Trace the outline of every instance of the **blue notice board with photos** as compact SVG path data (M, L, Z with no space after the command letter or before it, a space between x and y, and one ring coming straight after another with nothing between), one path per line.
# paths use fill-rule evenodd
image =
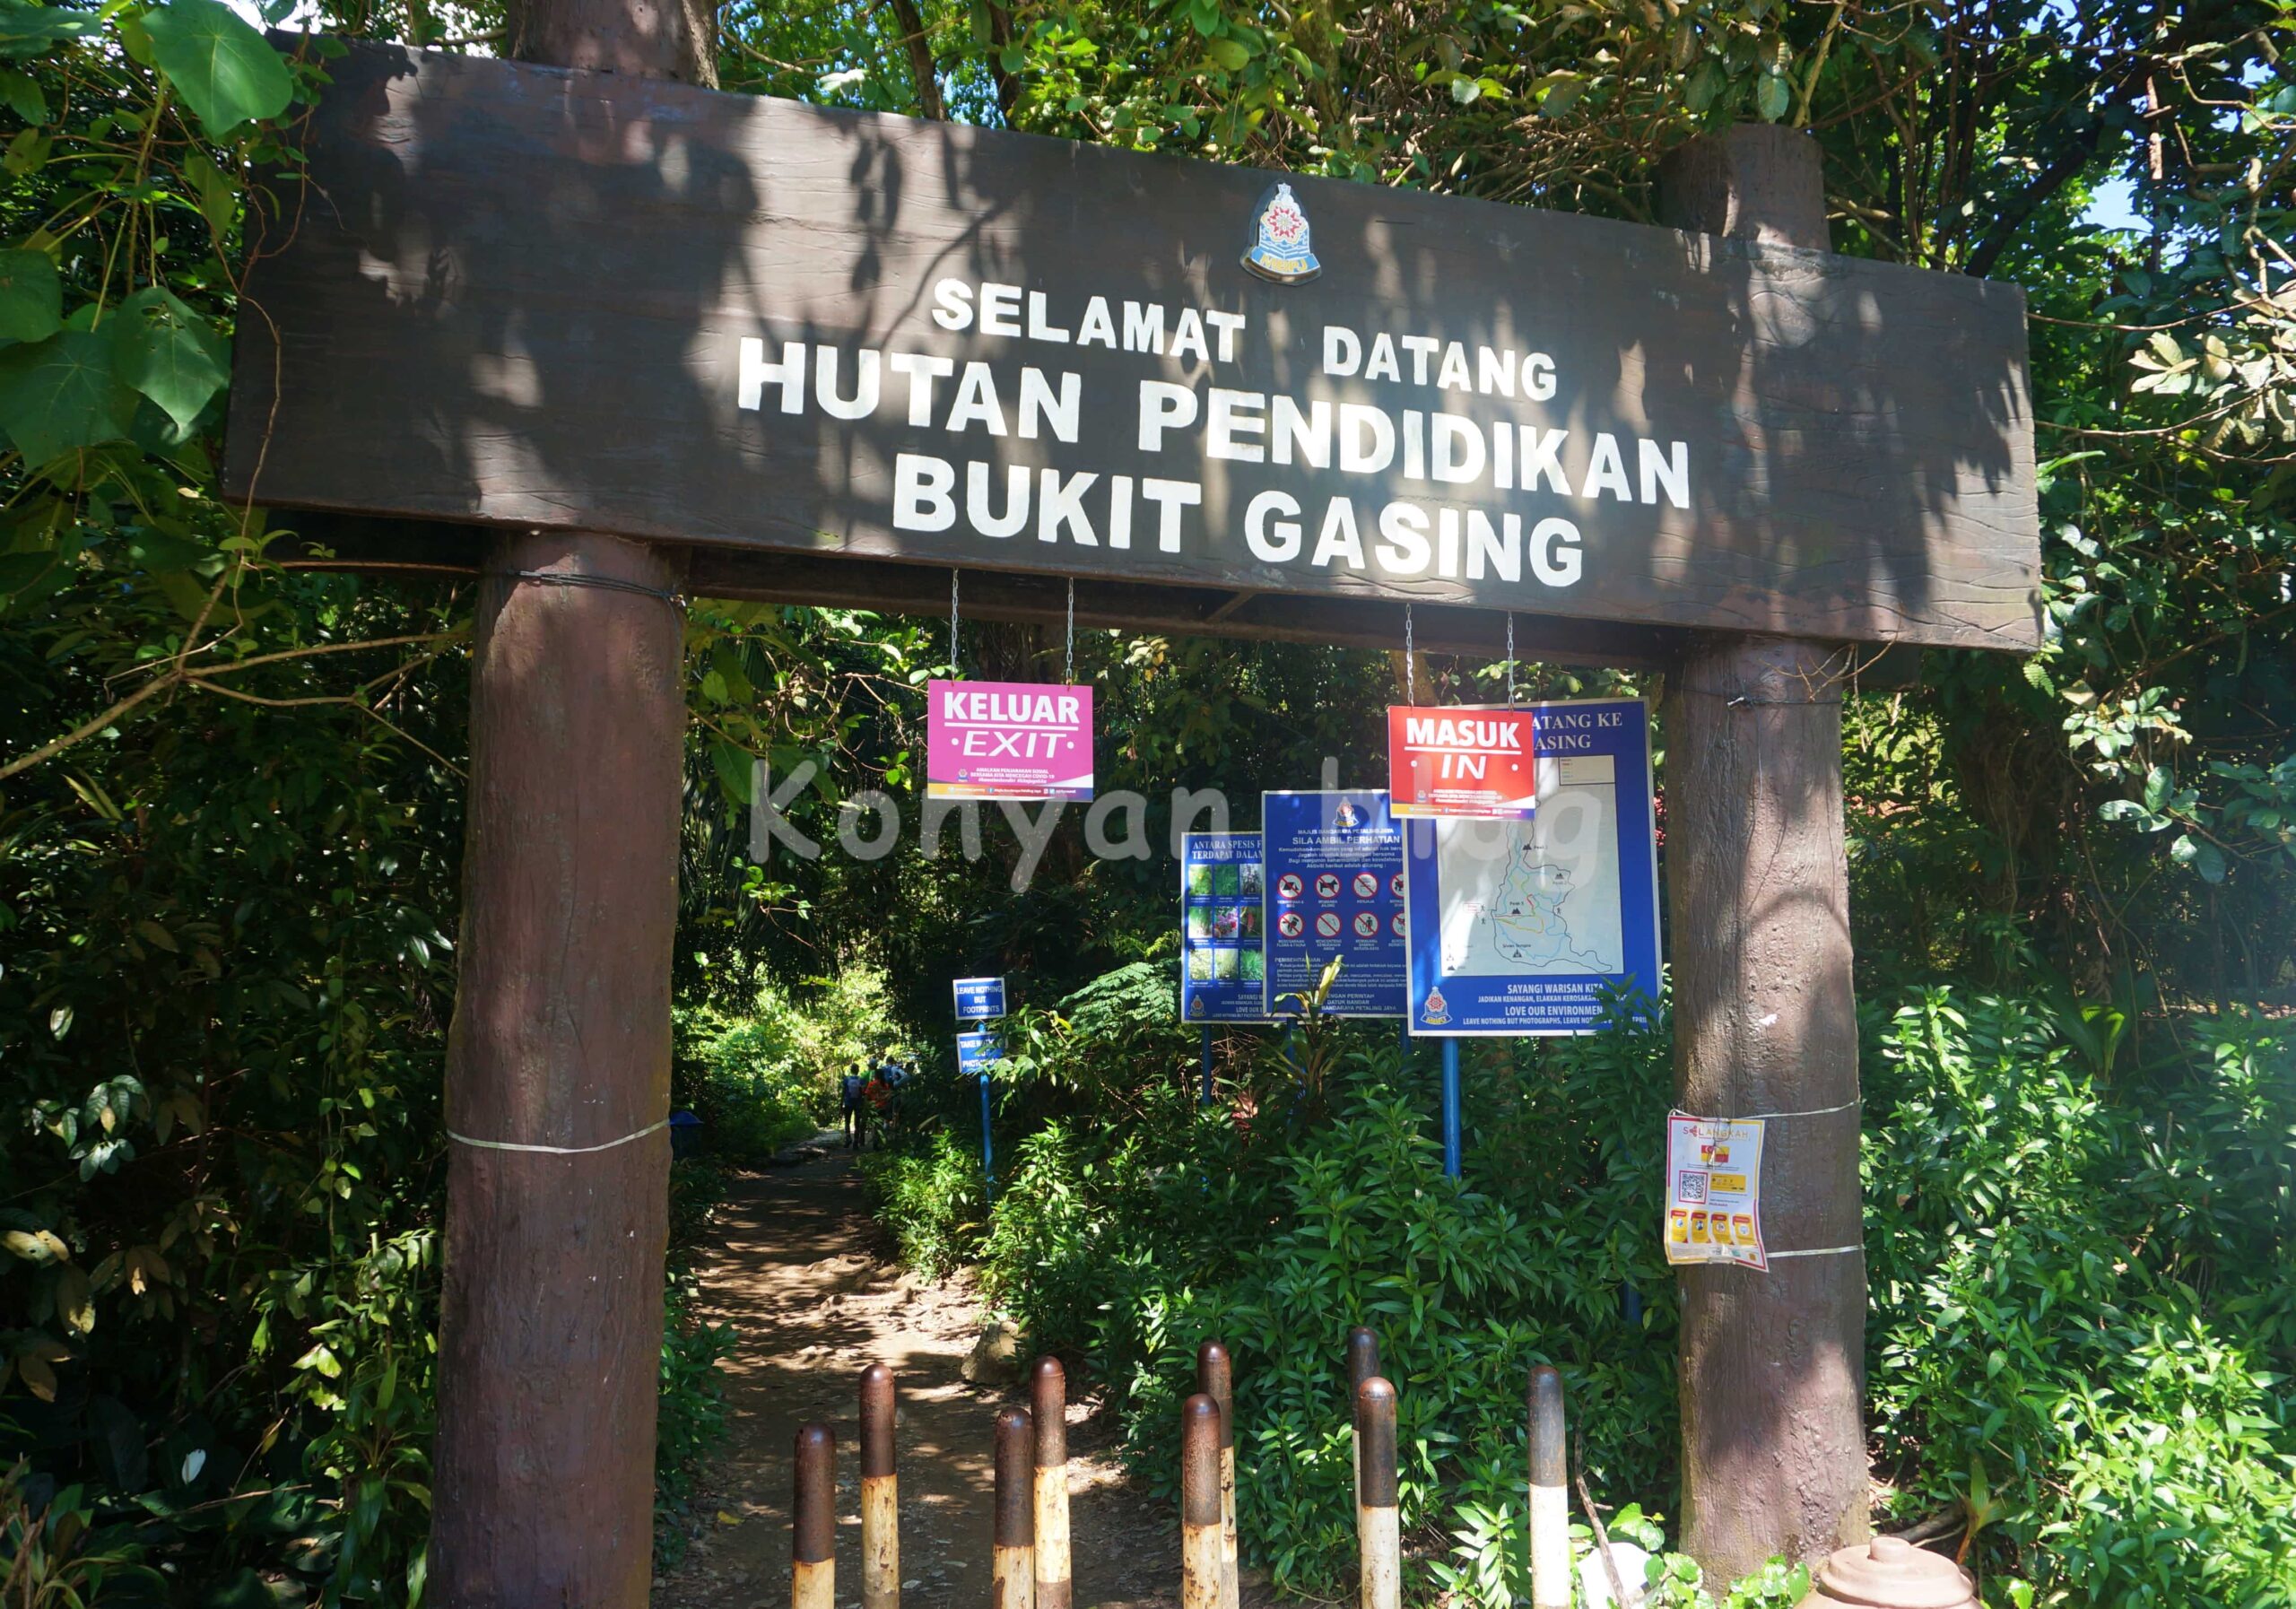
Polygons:
M1335 957L1344 961L1324 1010L1335 1016L1401 1016L1405 1013L1406 977L1402 836L1384 789L1264 793L1262 820L1265 872L1266 1010L1272 1017L1300 1015L1297 996L1312 991L1328 963Z
M1660 985L1657 874L1648 706L1639 699L1548 703L1534 707L1537 804L1530 821L1421 819L1408 822L1405 845L1413 1036L1549 1036L1596 1031L1607 992L1631 989L1655 1000Z
M1258 832L1191 832L1183 835L1180 862L1182 911L1180 1006L1183 1020L1193 1022L1265 1021L1262 835Z

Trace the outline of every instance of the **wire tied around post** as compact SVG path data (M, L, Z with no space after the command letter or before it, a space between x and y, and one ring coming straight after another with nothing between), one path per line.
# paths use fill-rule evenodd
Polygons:
M951 577L951 595L949 629L949 650L948 660L952 679L959 674L958 655L959 603L959 570L952 568Z
M1074 684L1074 581L1073 576L1067 578L1065 645L1063 684Z
M657 599L682 612L688 608L688 600L683 593L654 587L622 578L578 571L530 570L520 570L509 572L513 579L544 585L570 587L584 587L619 592Z
M1513 611L1505 611L1507 705L1512 709L1517 700L1515 677L1516 659Z

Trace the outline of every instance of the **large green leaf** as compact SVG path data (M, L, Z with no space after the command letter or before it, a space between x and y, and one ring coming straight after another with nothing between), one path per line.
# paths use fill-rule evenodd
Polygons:
M158 65L211 133L221 135L248 120L274 117L285 109L292 97L293 80L279 57L260 33L218 0L170 0L164 7L147 12L143 20Z
M122 437L134 404L133 393L120 381L115 369L115 347L109 333L66 329L37 343L0 351L0 424L29 464L43 464L65 451Z
M126 300L105 326L114 343L118 378L161 407L181 430L188 430L227 379L223 345L194 311L164 289L153 286Z
M71 11L44 5L18 4L12 0L0 0L0 57L29 57L38 55L57 41L92 33L100 26L101 19L93 13Z
M45 253L22 249L0 250L0 337L21 342L42 341L61 327L61 290L55 265Z

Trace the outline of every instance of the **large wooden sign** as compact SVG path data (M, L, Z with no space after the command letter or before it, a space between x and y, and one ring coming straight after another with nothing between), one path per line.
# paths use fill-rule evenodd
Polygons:
M2037 643L2037 539L2022 293L2013 286L1701 235L514 64L363 46L344 59L309 129L309 184L282 181L241 317L225 480L236 497L269 505L526 527L568 527L789 555L794 596L819 593L824 557L1011 572L1331 600L1465 604L1557 619L2017 649Z

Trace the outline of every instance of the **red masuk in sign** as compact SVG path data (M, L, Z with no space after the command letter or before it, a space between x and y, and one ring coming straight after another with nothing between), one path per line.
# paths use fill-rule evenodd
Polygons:
M1399 817L1453 816L1528 819L1534 813L1536 791L1533 711L1528 709L1457 707L1433 708L1396 706L1388 709L1391 814Z

